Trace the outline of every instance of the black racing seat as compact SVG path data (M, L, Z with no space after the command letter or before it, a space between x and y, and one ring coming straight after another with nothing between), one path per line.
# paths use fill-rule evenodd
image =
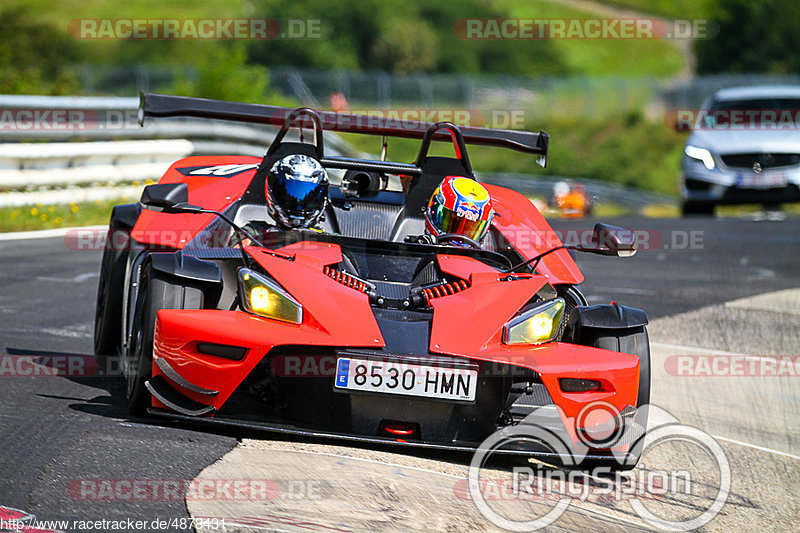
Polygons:
M417 164L423 172L411 181L406 196L405 205L401 216L392 233L392 240L400 241L409 235L418 235L424 233L424 209L439 184L448 176L466 176L474 179L474 175L462 135L458 127L451 123L442 122L429 129L423 139L417 159ZM456 157L429 156L428 152L433 135L440 130L446 130L451 134Z

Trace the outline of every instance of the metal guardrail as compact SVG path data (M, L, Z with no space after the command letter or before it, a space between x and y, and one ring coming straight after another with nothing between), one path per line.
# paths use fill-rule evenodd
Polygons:
M112 198L137 192L130 184L124 187L117 185L159 178L175 160L188 155L243 155L262 156L273 139L276 131L274 127L189 118L149 120L141 128L137 115L139 99L122 97L60 97L13 95L0 95L0 206L17 206L41 203L63 203ZM333 134L327 134L326 147L337 155L357 155L349 145Z
M123 197L137 198L145 180L159 178L172 162L183 156L220 154L261 156L274 137L274 127L189 118L148 120L143 128L139 126L137 114L139 99L110 97L56 97L0 95L0 207L106 200ZM608 199L635 209L654 203L672 203L673 199L603 182L574 178L586 184L588 193L602 201ZM486 181L513 188L525 194L549 198L554 183L564 178L495 173L480 176ZM333 133L327 133L325 146L340 155L360 155ZM38 110L49 115L38 118L24 114L22 125L12 120L20 117L20 111L34 113ZM52 117L57 110L63 112L57 120Z

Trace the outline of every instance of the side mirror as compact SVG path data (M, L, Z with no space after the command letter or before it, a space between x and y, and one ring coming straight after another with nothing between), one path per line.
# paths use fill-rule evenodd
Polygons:
M184 204L188 202L188 188L186 183L173 183L169 184L155 184L144 187L140 202L146 209L157 211L162 211L169 212L179 204Z
M620 257L629 257L635 255L636 252L635 235L633 231L619 227L602 223L597 223L593 229L592 242L596 247L592 251L595 253Z
M173 183L171 184L156 184L147 186L143 191L140 201L143 207L149 210L167 213L188 213L193 214L205 212L202 208L188 204L188 188L186 183Z

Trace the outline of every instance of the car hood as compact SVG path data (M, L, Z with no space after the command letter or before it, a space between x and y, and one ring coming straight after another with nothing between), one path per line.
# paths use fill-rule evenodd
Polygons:
M783 129L779 130L708 130L694 131L688 140L686 144L708 149L713 152L722 154L735 153L800 153L800 130L794 129Z

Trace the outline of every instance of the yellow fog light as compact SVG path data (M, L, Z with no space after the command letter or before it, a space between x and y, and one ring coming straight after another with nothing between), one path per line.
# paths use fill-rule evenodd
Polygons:
M517 316L504 326L503 333L503 343L508 345L517 344L539 344L551 341L557 336L561 322L565 305L563 299L557 298L545 302Z
M545 338L549 335L553 328L553 321L549 316L538 315L529 319L529 331L532 338Z
M250 294L250 304L254 311L260 313L268 313L270 309L270 305L269 290L262 286L256 286L251 289Z
M289 294L273 280L249 269L243 268L239 270L239 280L241 304L246 311L262 316L282 321L298 324L302 323L302 306Z

